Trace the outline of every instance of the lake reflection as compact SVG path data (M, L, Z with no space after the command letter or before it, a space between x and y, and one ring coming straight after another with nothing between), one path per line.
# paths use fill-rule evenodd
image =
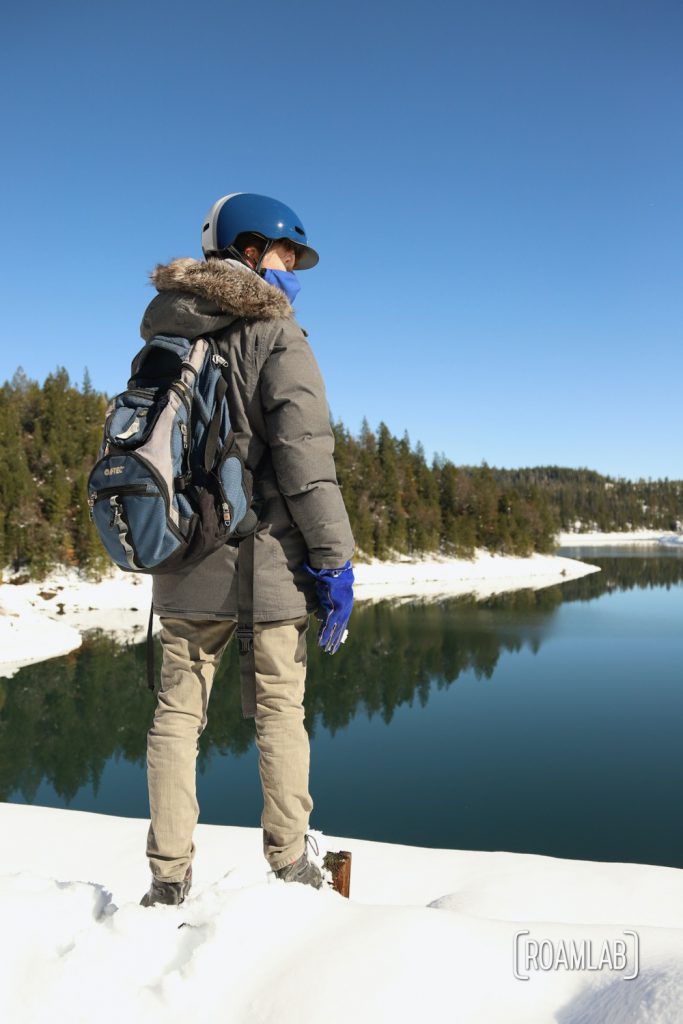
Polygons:
M354 610L350 641L334 659L318 654L311 629L306 705L312 752L313 826L331 833L428 846L519 850L591 859L634 860L683 866L683 831L674 812L683 777L679 754L683 713L682 661L683 551L593 550L580 553L603 571L541 592L525 591L480 602L465 598L434 603L360 605ZM101 635L70 656L23 669L13 679L0 681L0 799L146 817L145 745L154 702L145 685L144 645L120 647ZM207 729L201 740L199 794L204 822L258 825L260 797L252 723L241 720L236 651L229 648L214 686Z

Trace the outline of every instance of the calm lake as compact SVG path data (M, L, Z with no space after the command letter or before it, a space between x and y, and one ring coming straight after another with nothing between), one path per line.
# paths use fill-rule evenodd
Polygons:
M683 867L683 819L678 814L683 786L683 549L641 548L565 549L562 553L599 565L603 571L560 586L485 600L457 599L432 603L360 605L354 612L349 643L332 659L318 653L311 628L306 707L312 746L311 789L315 805L310 825L331 834L434 847L531 852L571 858L641 862ZM26 668L0 684L0 800L147 818L145 744L154 704L145 681L144 645L123 647L100 635L72 655ZM236 651L229 649L216 681L199 759L201 822L258 826L261 807L253 722L241 720Z

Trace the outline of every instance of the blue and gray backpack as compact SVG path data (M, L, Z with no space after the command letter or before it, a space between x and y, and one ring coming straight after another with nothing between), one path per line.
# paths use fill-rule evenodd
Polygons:
M152 338L134 358L127 389L110 402L106 415L103 441L96 463L88 479L88 498L91 518L110 557L122 570L152 574L171 572L194 563L230 540L253 534L257 518L251 506L252 481L236 448L228 407L228 363L220 355L212 338L195 339L158 335Z
M133 360L128 388L111 401L106 412L103 442L88 481L88 499L91 518L110 557L123 570L151 574L167 573L191 565L228 542L241 542L238 563L238 623L236 633L239 645L241 686L249 716L255 713L253 596L254 576L254 539L259 517L251 506L253 481L240 458L230 420L228 397L229 367L212 338L189 339L159 334L151 338ZM153 605L147 635L147 673L149 689L154 690Z

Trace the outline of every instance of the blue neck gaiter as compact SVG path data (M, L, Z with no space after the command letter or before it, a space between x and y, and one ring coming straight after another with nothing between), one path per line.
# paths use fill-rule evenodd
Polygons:
M301 288L301 285L295 272L278 270L267 268L263 273L263 279L268 283L280 289L287 297L292 304Z

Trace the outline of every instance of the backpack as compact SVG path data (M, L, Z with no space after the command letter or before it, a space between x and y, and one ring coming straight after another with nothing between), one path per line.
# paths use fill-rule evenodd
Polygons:
M111 400L106 413L103 439L98 458L88 478L89 514L110 557L122 570L153 574L172 572L197 562L230 540L253 533L257 518L251 506L252 481L236 448L227 401L228 362L219 355L214 339L202 337L194 340L160 334L152 337L133 360L128 388Z
M255 672L253 634L254 535L258 525L258 514L251 506L253 481L237 449L228 406L228 364L211 338L190 339L156 334L134 358L127 389L111 401L106 412L103 442L88 481L89 514L110 557L122 570L153 574L171 572L195 563L228 542L241 542L238 564L238 623L236 633L239 646L243 714L248 717L255 715ZM154 691L153 604L147 632L147 676L149 689Z

